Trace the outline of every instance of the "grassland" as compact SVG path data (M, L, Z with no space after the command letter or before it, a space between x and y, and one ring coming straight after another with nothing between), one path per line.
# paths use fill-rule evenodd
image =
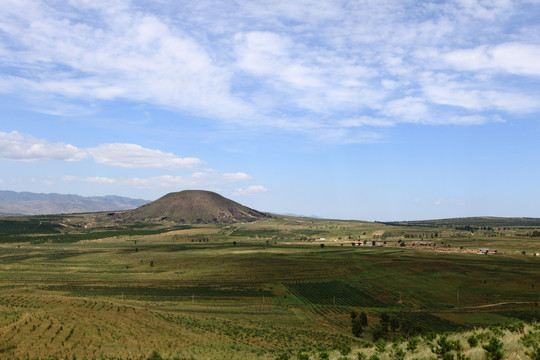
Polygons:
M362 349L377 336L383 312L399 320L399 326L381 337L388 342L388 351L379 353L380 359L393 358L390 343L408 337L513 323L520 321L533 322L540 318L540 258L532 255L540 250L539 238L530 236L536 225L506 222L499 227L495 222L462 231L462 224L390 224L284 217L234 225L179 225L174 223L136 224L115 223L106 213L65 216L6 218L0 220L0 358L74 357L83 358L146 358L155 350L165 357L204 359L274 359L282 353L297 354L301 349L313 359L327 351L333 359L342 356L338 350L346 344L354 349ZM367 313L368 323L360 337L353 336L351 330L351 311ZM381 247L353 247L352 242L376 241ZM490 248L493 254L479 255L477 248ZM416 355L407 358L431 358L436 354ZM371 347L362 351L371 357L376 351ZM414 241L430 242L427 246L413 246ZM527 358L522 348L518 355Z

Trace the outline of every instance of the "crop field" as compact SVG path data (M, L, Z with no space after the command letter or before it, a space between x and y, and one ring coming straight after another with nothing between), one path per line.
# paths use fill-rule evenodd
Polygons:
M347 344L357 349L374 340L383 312L400 321L401 326L384 335L388 340L412 334L424 334L523 321L531 322L540 319L540 257L533 254L540 251L540 240L525 233L535 228L522 228L507 228L514 223L505 222L506 230L479 230L472 232L453 228L446 221L443 227L410 224L403 225L285 217L231 225L115 224L102 213L51 217L0 218L0 358L76 357L81 358L146 358L155 350L165 357L183 359L274 359L282 352L315 354ZM351 333L351 314L366 312L368 324L358 338ZM437 246L411 246L417 240L438 242ZM498 249L487 255L465 250L478 248ZM378 243L375 247L351 246L363 240Z

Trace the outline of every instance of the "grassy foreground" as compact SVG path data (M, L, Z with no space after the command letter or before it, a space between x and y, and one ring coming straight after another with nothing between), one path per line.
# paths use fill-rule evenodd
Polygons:
M156 357L186 359L298 359L341 358L420 359L443 358L437 351L442 334L448 334L447 341L460 341L462 348L447 352L456 358L484 359L491 337L504 342L504 359L534 359L534 346L524 344L522 337L538 332L540 285L540 257L534 256L540 246L534 225L505 224L500 229L493 224L474 229L447 225L388 224L296 218L281 218L235 225L117 224L108 220L106 213L53 217L7 218L0 221L0 358L141 358ZM351 330L351 312L366 314L367 323L355 337ZM476 326L479 344L471 347L467 341ZM520 322L529 323L518 329L498 325ZM352 246L353 242L376 242L376 247ZM406 350L411 338L419 340L414 350ZM478 255L478 248L490 248L488 255Z

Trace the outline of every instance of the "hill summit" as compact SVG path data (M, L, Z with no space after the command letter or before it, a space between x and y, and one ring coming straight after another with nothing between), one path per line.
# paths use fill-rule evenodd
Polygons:
M271 215L249 208L213 192L200 190L185 190L185 191L170 193L154 201L128 212L128 216L130 220L139 221L163 221L168 220L183 223L225 223L248 222L271 217Z

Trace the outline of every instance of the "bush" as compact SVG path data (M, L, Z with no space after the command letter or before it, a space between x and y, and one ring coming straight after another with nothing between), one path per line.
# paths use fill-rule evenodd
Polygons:
M520 342L527 347L532 347L535 345L540 343L540 332L536 332L532 331L527 334L523 335L520 339Z
M459 340L453 341L448 341L446 336L441 336L437 341L437 346L431 346L432 352L440 356L445 360L450 359L454 359L454 356L450 352L455 350L460 351L462 347Z
M385 350L386 346L386 342L384 340L380 339L376 342L376 351L380 353L383 353Z
M410 351L415 351L420 341L418 337L414 336L410 338L407 344L407 350Z
M526 352L527 355L533 360L540 360L540 345L534 345L534 347L532 351L530 352Z
M324 351L323 351L319 353L319 360L328 360L330 356L329 356L328 352Z
M148 360L163 360L163 359L159 353L158 353L155 349L147 359Z
M478 338L474 335L472 335L467 338L467 341L470 347L473 348L477 346L478 346Z
M397 360L404 360L406 354L403 350L399 348L395 348L393 352L392 353L392 359Z
M429 333L425 335L425 339L428 341L432 341L436 339L436 334L433 332L429 332Z
M342 355L346 356L347 355L352 351L351 346L347 343L346 343L342 345L339 350L341 354Z
M525 324L523 321L519 321L517 322L506 326L507 329L513 333L518 333L522 334L524 330Z
M486 360L498 360L502 359L504 354L503 347L503 343L496 338L492 337L487 345L484 345L483 348L486 352Z
M289 360L290 358L289 354L285 353L281 353L277 356L276 360Z

